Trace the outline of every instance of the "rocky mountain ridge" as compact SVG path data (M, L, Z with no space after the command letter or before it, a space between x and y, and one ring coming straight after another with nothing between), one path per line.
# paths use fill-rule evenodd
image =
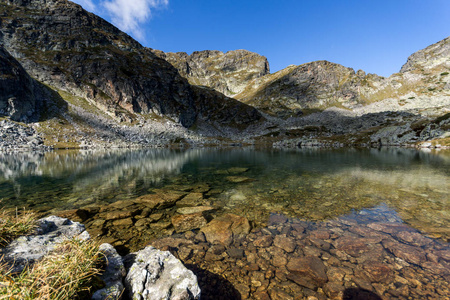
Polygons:
M202 108L196 107L196 98L202 96L193 91L187 81L179 75L176 69L131 38L104 20L84 10L77 4L64 0L49 0L44 2L35 0L20 1L16 0L2 0L0 9L1 23L1 41L5 48L19 61L32 77L58 91L61 90L86 100L119 121L133 122L143 117L168 118L189 128L195 123ZM234 101L241 111L248 111L251 115L260 116L254 109ZM207 117L214 119L214 111L210 111Z
M373 74L367 74L361 70L355 71L351 68L326 61L317 61L303 64L298 66L292 65L276 73L259 76L248 81L244 89L233 97L260 110L273 122L278 125L276 130L262 132L261 135L290 140L291 136L301 135L303 139L317 138L336 139L336 135L340 135L338 145L343 141L347 144L356 143L361 144L380 144L382 140L384 145L414 144L423 141L437 138L447 143L449 129L447 123L450 104L450 44L450 37L411 55L400 71L386 78ZM220 68L216 66L216 79L224 75ZM169 54L172 65L177 66L180 62L174 62L175 56ZM379 132L381 127L391 127L388 131ZM217 82L213 82L208 85L212 88L217 88ZM323 145L316 141L307 144ZM311 126L322 129L311 131ZM367 135L361 141L361 132ZM189 81L195 85L195 80L190 77ZM279 134L285 132L285 137ZM297 139L296 145L301 142ZM214 70L214 65L209 67Z
M302 114L311 110L322 110L334 106L348 109L352 109L389 98L413 97L413 94L425 94L436 91L442 92L450 88L449 77L446 76L450 67L450 37L411 55L408 60L398 73L386 78L373 74L367 74L362 70L355 71L351 68L327 61L316 61L296 66L292 65L275 73L261 72L256 76L240 83L244 87L230 96L272 115L285 118ZM218 51L195 52L190 56L173 53L160 53L159 56L164 58L177 68L182 76L188 78L191 84L206 85L218 91L223 92L219 79L227 76L222 67L222 62L213 59L207 67L215 72L207 81L203 80L203 76L189 70L187 61L203 52L205 57ZM240 77L244 79L246 74L244 70Z

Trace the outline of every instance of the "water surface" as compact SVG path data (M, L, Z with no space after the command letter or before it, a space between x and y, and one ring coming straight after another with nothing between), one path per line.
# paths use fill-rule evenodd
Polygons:
M205 149L195 149L184 151L167 150L107 151L56 151L43 154L31 153L0 153L0 198L5 207L25 207L50 213L94 204L103 205L122 200L132 199L162 188L177 190L198 185L204 185L204 199L225 211L243 215L258 224L266 222L269 214L274 212L310 220L322 220L340 216L363 209L384 205L399 215L403 221L431 236L447 240L449 236L450 212L450 153L444 151L433 153L408 149L326 150L308 149L293 151L260 151L248 149L217 150Z

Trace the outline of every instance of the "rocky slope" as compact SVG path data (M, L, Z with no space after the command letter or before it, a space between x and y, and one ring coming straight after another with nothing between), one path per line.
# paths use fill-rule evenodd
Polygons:
M410 57L399 73L394 74L387 78L380 77L375 74L367 74L361 70L355 72L353 69L325 61L319 61L308 63L298 66L291 66L281 71L251 81L243 92L235 96L236 99L261 109L270 114L285 117L303 113L307 113L311 110L323 110L330 107L335 107L353 110L366 105L388 99L398 99L400 106L408 102L416 102L418 108L424 103L413 100L417 97L448 97L450 87L448 73L450 66L449 38L440 42L416 53Z
M116 121L133 123L144 122L148 119L164 119L189 127L206 119L215 119L215 110L209 110L198 106L204 96L197 90L193 90L187 81L179 75L174 67L104 20L84 10L78 5L65 0L36 1L2 0L0 10L1 25L0 32L0 39L5 48L18 60L32 77L54 89L62 100L68 102L75 98L83 100L85 108L90 105L97 109L111 117ZM257 119L237 120L238 116L233 119L241 124L250 123L262 117L254 109L236 101L226 107L246 112ZM209 100L214 103L215 98ZM199 118L200 112L203 119Z
M242 92L250 80L261 77L270 73L269 64L266 57L260 55L246 50L237 50L224 53L219 51L213 51L209 50L203 51L197 51L189 55L185 52L167 53L157 50L152 50L156 55L164 59L173 65L180 73L184 77L188 79L190 84L208 86L228 96L233 96Z
M439 42L411 55L399 74L395 73L388 78L382 78L368 75L356 84L359 90L355 97L357 105L352 105L348 102L341 102L342 106L326 107L322 112L316 113L300 118L288 120L282 127L300 131L302 137L291 141L298 145L312 144L323 145L331 142L348 144L385 145L418 145L422 147L450 147L450 54L449 49L450 37ZM307 126L317 126L314 130L306 130Z

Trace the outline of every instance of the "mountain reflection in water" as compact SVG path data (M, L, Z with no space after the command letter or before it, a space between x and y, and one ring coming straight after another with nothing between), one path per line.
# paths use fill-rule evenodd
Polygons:
M221 211L243 215L256 224L265 224L270 213L280 213L287 216L313 220L329 219L363 209L384 205L395 211L406 223L432 236L446 240L450 235L449 178L450 152L430 153L409 149L331 150L306 149L293 151L238 149L225 150L203 149L182 150L152 150L58 151L41 154L33 153L0 153L0 197L4 206L15 207L28 207L49 213L89 205L106 205L117 201L133 199L161 188L179 190L201 184L207 186L203 194L204 199Z

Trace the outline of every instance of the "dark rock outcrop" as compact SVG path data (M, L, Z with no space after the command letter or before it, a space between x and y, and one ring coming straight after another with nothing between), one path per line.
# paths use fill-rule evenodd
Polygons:
M28 121L36 116L38 103L39 102L36 82L30 77L17 60L12 57L1 45L0 47L0 115L4 116L8 116L15 121Z
M233 127L238 127L243 128L252 123L264 119L258 111L258 110L253 107L226 96L210 88L197 86L192 86L195 97L195 103L199 111L199 118L209 123L214 123L218 125L227 125Z

